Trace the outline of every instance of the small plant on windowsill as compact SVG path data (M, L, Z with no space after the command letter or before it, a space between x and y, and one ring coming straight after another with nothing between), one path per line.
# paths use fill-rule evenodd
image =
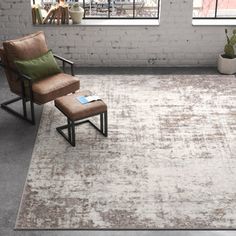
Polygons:
M219 55L218 62L218 71L223 74L232 74L236 73L236 63L235 48L234 48L236 44L236 30L233 30L233 34L230 38L228 35L228 31L226 28L225 31L227 42L224 48L224 54Z
M69 10L69 13L71 17L73 24L80 24L82 20L84 13L84 9L81 7L80 6L78 2L77 2L73 4L72 5Z

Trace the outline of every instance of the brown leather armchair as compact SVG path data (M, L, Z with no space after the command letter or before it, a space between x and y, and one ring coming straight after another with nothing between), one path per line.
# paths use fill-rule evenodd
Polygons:
M80 82L78 78L74 77L73 62L72 62L54 54L54 57L62 62L63 67L63 71L65 72L65 65L69 64L71 68L71 75L64 73L60 73L46 78L42 80L32 83L32 79L25 75L19 73L16 69L14 62L14 60L26 60L35 58L40 56L48 51L48 48L45 40L45 36L43 32L39 30L39 32L17 39L3 42L3 48L0 48L0 54L1 60L0 64L5 70L6 75L11 92L12 92L18 95L18 97L5 102L1 104L2 108L11 113L30 122L30 123L35 124L34 102L39 105L44 104L57 98L68 94L73 93L80 88ZM22 100L23 114L17 112L8 106L20 100ZM30 102L31 114L31 119L29 119L28 114L26 107L26 102ZM28 86L24 85L28 82Z

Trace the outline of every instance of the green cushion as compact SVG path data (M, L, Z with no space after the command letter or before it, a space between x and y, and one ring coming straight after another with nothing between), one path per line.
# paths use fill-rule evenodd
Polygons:
M48 52L37 58L29 60L16 60L14 61L16 66L20 73L24 74L30 77L33 81L34 82L59 73L61 72L61 70L58 65L53 55L51 50L48 51Z

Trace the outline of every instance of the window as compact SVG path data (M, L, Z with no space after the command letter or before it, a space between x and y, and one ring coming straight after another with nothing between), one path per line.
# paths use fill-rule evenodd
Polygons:
M159 19L160 0L78 0L80 6L84 8L84 19ZM33 4L38 4L43 8L44 14L49 10L51 6L57 4L58 1L54 0L31 0ZM77 1L65 0L69 5Z
M236 19L236 0L193 0L193 19Z

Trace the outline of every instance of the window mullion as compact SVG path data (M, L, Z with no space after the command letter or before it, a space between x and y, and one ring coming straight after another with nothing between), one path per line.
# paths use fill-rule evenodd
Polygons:
M85 0L83 0L83 4L84 14L84 19L85 17L86 10L85 5ZM91 1L92 0L90 0L90 1Z
M135 0L133 0L133 18L135 18Z
M110 20L110 0L108 0L108 17Z
M218 0L216 0L215 9L215 18L217 18L217 14L218 6Z

